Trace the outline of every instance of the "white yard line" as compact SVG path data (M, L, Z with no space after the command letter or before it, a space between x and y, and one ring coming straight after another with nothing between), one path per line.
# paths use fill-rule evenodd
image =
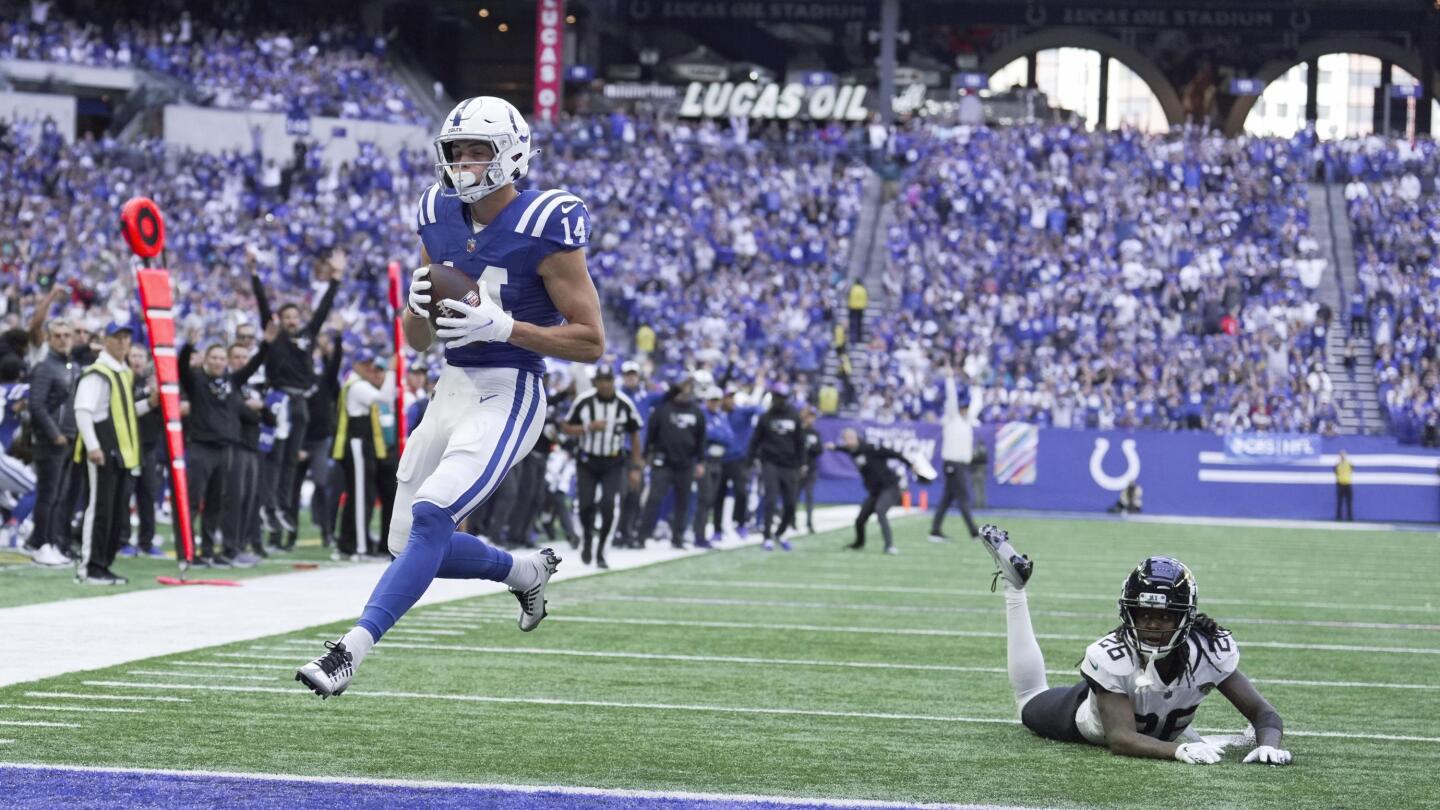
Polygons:
M297 631L312 626L355 619L384 568L382 563L362 563L262 576L243 580L241 587L203 587L162 588L93 598L73 599L0 609L0 638L5 639L5 655L0 656L0 687L73 672L102 668L160 656ZM418 604L428 605L507 591L503 584L481 580L436 580ZM615 549L606 554L612 571L636 568L708 552L665 547L641 550ZM815 521L822 531L850 524L858 510L855 506L817 508ZM552 581L562 581L598 573L596 568L580 565L577 553L562 545L563 562ZM55 638L86 638L84 645L55 645ZM726 549L758 544L759 537L747 543L727 543ZM72 586L57 579L57 591Z
M267 670L288 670L293 672L296 668L295 666L239 663L216 661L169 661L164 665L169 666L202 667L216 667Z
M901 636L972 638L1007 638L1005 632L891 627L795 624L635 618L595 617L552 615L547 618L546 622L583 623L617 625L760 630L791 630L804 632L831 633L873 634ZM1440 648L1429 648L1328 644L1312 644L1265 641L1245 641L1242 646L1250 648L1295 649L1349 652L1440 655ZM1049 640L1094 642L1094 636L1066 634L1036 633L1036 639ZM476 616L477 621L487 619L482 616Z
M65 692L54 692L26 691L23 696L29 698L61 698L83 700L141 701L152 702L190 703L192 699L169 696L163 696L86 694Z
M279 652L272 654L221 653L211 654L218 658L227 658L270 661L282 661L295 662L295 655L293 649L286 648L289 654L280 654ZM368 657L373 657L373 650L372 653ZM218 666L221 662L216 662Z
M785 600L752 600L727 598L667 597L626 594L600 594L586 597L587 601L606 602L672 604L769 608L868 611L892 613L935 614L967 614L998 615L1003 606L984 608L948 606L898 605L881 603L829 602L804 602ZM1270 619L1225 616L1224 624L1296 626L1342 629L1369 629L1440 632L1440 624L1423 624ZM1031 609L1031 615L1065 618L1082 618L1114 620L1114 613L1041 610Z
M818 805L840 809L858 808L883 810L1026 810L1015 806L967 804L936 804L875 800L822 798L621 789L544 785L522 785L483 783L469 783L339 776L292 775L287 774L61 765L35 763L0 763L0 769L91 773L171 776L277 782L477 791L534 794L546 793L580 797L604 797L740 804L761 803L783 806Z
M26 721L8 720L0 719L0 725L7 726L30 727L61 728L81 728L81 724L46 721Z
M85 706L67 706L43 704L7 704L0 704L0 709L18 709L32 711L75 712L84 713L129 713L133 714L144 713L145 709L132 708Z
M900 671L921 671L1008 674L1006 667L991 667L933 664L914 664L806 659L787 659L733 656L716 656L542 648L526 648L398 642L385 641L390 648L509 655L531 655L650 661L669 661L687 663L726 663L786 667L842 668ZM1252 677L1254 683L1300 686L1424 690L1440 690L1440 685L1311 680L1276 679ZM1049 676L1078 676L1077 670L1051 670L1046 671Z
M612 701L570 700L550 698L413 693L409 692L348 690L345 695L370 698L470 703L553 706L748 715L772 715L953 724L1020 725L1019 719L871 712L850 712L830 710L770 707L742 707L698 704L673 704ZM299 689L261 686L134 682L100 680L82 682L90 686L117 688L183 690L248 693L279 694L309 698L309 693ZM1287 736L1320 737L1434 743L1440 743L1440 737L1377 734L1360 732L1287 730Z
M847 592L870 592L995 597L991 591L980 589L944 588L876 585L859 582L802 582L751 580L698 580L678 579L655 583L670 586L834 591ZM1202 597L1205 604L1237 605L1267 607L1322 609L1366 610L1388 612L1440 612L1440 601L1406 605L1366 603L1310 602L1240 598L1225 598L1206 595ZM1107 603L1116 599L1116 593L1077 593L1055 592L1033 587L1028 590L1037 599L1055 599Z
M404 624L406 625L397 625L395 632L403 632L411 635L428 636L461 636L465 634L465 631L450 629L435 629L428 625L422 625L418 624L414 625Z
M211 678L263 681L267 682L275 680L276 676L257 676L226 673L182 672L159 670L127 670L126 675L140 675L162 677Z

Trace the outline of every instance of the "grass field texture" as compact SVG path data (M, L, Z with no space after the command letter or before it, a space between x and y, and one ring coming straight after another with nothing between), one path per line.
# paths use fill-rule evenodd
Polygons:
M1037 520L1005 521L1016 545L1037 561L1029 600L1053 685L1070 685L1084 646L1116 625L1115 602L1123 576L1147 554L1174 554L1195 569L1202 608L1235 631L1243 669L1284 716L1296 764L1284 769L1241 765L1238 748L1216 767L1123 759L1093 747L1046 742L1018 726L1006 674L1003 599L989 591L991 560L976 544L929 545L922 518L898 522L899 557L843 551L846 531L802 539L790 555L747 548L554 584L549 593L551 615L534 634L516 630L514 599L503 594L414 610L379 645L344 696L322 702L293 681L293 670L346 628L341 624L0 689L0 759L11 761L892 800L1074 807L1420 808L1434 806L1440 782L1440 546L1431 535ZM1217 692L1200 709L1194 725L1205 733L1236 733L1245 723Z

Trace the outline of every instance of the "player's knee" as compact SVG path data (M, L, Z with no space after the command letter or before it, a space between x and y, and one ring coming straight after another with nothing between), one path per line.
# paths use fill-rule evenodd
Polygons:
M410 513L403 510L396 510L393 515L387 540L388 548L391 554L398 556L408 544L410 532L412 527L412 519Z
M456 521L447 511L436 505L427 501L415 501L411 511L411 529L409 533L409 541L419 544L436 545L448 542L456 527Z

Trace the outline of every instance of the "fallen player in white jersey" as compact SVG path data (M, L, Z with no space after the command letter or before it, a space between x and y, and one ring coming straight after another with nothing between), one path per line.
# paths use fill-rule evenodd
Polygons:
M1121 627L1087 647L1080 669L1081 681L1070 687L1048 688L1045 664L1031 624L1025 587L1033 571L1033 562L1013 549L1006 532L990 524L981 528L980 539L997 563L1006 601L1008 669L1022 723L1037 735L1054 740L1102 745L1119 755L1176 760L1190 764L1212 764L1221 761L1224 746L1204 739L1189 726L1195 712L1209 692L1218 689L1253 726L1256 744L1242 761L1276 766L1291 763L1291 753L1282 748L1283 720L1238 668L1239 649L1231 634L1197 609L1197 589L1193 573L1177 559L1159 556L1147 558L1127 577L1119 602Z

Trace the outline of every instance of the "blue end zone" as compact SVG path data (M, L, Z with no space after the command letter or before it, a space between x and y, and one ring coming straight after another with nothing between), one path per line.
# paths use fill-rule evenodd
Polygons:
M301 807L373 808L381 810L404 808L525 808L529 810L714 810L734 808L746 810L826 810L855 805L714 798L689 798L522 791L480 787L421 787L325 782L291 781L207 775L184 775L164 773L113 772L0 766L0 804L7 808L143 808L232 807L290 809Z

